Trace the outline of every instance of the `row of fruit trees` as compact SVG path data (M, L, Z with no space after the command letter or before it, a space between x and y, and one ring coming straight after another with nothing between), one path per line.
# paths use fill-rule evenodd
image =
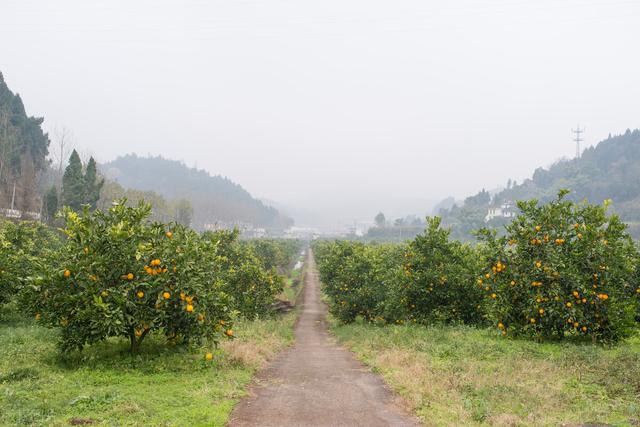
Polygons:
M187 227L150 221L150 205L127 206L124 200L114 204L108 211L85 211L78 213L66 208L60 213L65 225L58 231L36 222L0 223L0 304L12 303L22 312L32 315L42 325L60 329L60 351L74 350L113 337L123 337L129 341L132 354L138 352L146 336L163 335L169 343L198 343L204 340L214 343L234 337L233 320L239 316L253 318L270 315L276 297L282 290L284 279L281 274L293 263L300 250L300 241L265 240L258 243L241 241L237 231L221 231L199 234Z
M313 246L324 288L330 299L330 310L341 322L351 322L358 318L377 323L458 323L494 326L503 335L520 336L542 339L561 339L568 336L587 338L601 342L614 342L637 331L640 309L640 259L637 247L626 232L626 227L617 216L607 214L607 201L602 206L565 200L566 191L561 191L553 202L541 205L535 200L518 203L520 213L499 235L489 230L478 230L478 243L473 245L450 240L448 230L441 228L439 218L429 218L425 232L406 244L370 244L342 241L319 241Z

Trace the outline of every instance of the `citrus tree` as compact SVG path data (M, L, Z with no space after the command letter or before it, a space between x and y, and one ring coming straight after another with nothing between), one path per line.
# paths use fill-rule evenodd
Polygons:
M329 307L332 314L343 323L353 322L358 316L370 321L376 320L385 322L390 320L384 316L387 311L392 312L394 319L402 317L394 311L388 310L387 302L389 291L393 288L401 262L401 254L403 250L401 245L368 245L358 242L337 241L317 243L314 247L314 253L319 266L319 270L324 292L330 297Z
M216 243L199 237L196 233L184 227L149 222L150 206L142 202L136 207L127 207L124 200L115 203L107 212L85 210L79 214L68 209L63 211L66 241L39 277L35 278L25 297L38 320L49 326L62 328L61 350L80 349L85 345L113 337L126 337L133 353L137 352L145 337L152 333L164 334L170 340L186 342L207 338L216 342L219 336L231 336L230 321L231 314L216 264L217 248Z
M21 291L28 279L37 271L37 267L47 257L50 252L55 251L60 244L59 237L48 227L38 222L23 222L15 223L3 220L0 224L0 305L13 300Z
M241 244L238 240L238 230L232 231L222 231L205 233L203 239L213 242L218 246L218 252L217 261L221 280L222 288L232 299L231 303L234 310L244 317L251 319L272 314L276 296L282 292L284 284L284 280L273 267L269 269L265 268L265 263L253 252L252 245Z
M295 239L254 239L246 243L254 254L261 262L264 268L268 270L275 269L281 273L285 273L295 261L302 248L302 242Z
M480 236L486 244L485 249L488 262L484 271L476 279L478 289L484 290L489 316L502 333L523 334L542 338L575 335L587 336L600 341L614 341L627 335L633 325L635 306L638 300L628 297L638 285L632 281L638 251L625 231L626 227L616 215L607 216L607 205L577 204L565 199L567 191L561 191L555 201L541 206L535 200L517 203L521 213L506 228L506 235L500 238L485 229Z
M440 227L441 221L439 217L427 218L427 226L424 232L411 241L405 255L403 267L405 279L398 295L394 300L405 308L412 320L421 323L427 323L435 321L449 322L480 323L484 320L480 306L483 294L474 284L474 276L479 266L477 253L471 247L449 239L449 230Z

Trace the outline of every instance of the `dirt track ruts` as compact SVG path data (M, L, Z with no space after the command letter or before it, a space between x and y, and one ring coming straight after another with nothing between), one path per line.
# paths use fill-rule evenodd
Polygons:
M307 256L302 310L295 328L295 343L293 347L285 351L258 375L249 395L240 402L233 412L228 425L232 427L251 426L418 426L418 420L406 413L397 403L397 399L378 376L372 373L349 352L333 343L327 330L326 317L327 309L320 296L320 285L314 260L310 250Z

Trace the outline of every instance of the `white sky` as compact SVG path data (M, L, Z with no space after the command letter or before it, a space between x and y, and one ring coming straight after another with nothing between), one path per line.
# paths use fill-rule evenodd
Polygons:
M481 189L504 185L508 178L524 179L537 167L574 153L571 130L578 122L586 127L587 145L640 124L640 0L453 0L445 1L409 0L117 0L2 0L0 4L0 67L10 88L22 95L29 114L44 116L47 128L64 125L73 131L78 144L104 162L124 153L162 154L231 178L258 196L313 210L329 206L355 218L359 197L372 201L367 210L393 210L399 198L435 200L451 195L461 198Z

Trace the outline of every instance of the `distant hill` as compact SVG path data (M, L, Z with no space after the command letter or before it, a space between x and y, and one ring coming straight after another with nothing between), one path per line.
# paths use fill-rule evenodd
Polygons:
M169 199L187 199L193 207L193 227L200 229L206 224L212 224L217 222L230 223L243 222L266 228L284 228L292 224L292 220L271 207L254 198L241 186L222 176L212 176L206 171L188 167L183 162L157 157L141 157L134 154L129 154L102 165L100 169L108 178L117 181L122 187L148 191L151 190Z
M606 199L612 199L612 210L629 224L631 233L635 238L640 238L640 130L636 129L617 136L610 136L596 145L585 150L579 158L558 161L547 169L539 168L534 171L532 178L527 179L518 185L511 185L491 197L484 190L474 196L467 198L461 206L457 205L441 211L444 223L452 228L452 233L455 237L465 240L471 238L470 232L485 225L484 219L489 207L498 206L505 202L536 198L542 202L547 202L556 196L559 189L566 188L572 190L568 198L578 201L585 199L592 203L601 203ZM488 226L498 226L507 221L503 217L490 220Z

